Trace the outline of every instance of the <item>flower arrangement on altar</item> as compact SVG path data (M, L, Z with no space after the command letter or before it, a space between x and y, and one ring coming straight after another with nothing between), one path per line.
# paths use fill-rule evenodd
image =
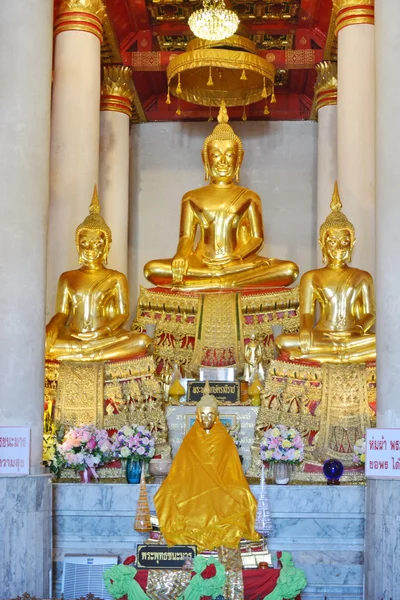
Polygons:
M356 465L363 466L365 465L366 451L366 440L363 436L362 438L357 439L353 448L353 461Z
M115 458L122 459L130 459L136 461L144 461L149 460L154 457L155 451L155 439L151 432L143 426L134 424L124 426L117 432L113 435L113 453Z
M76 471L85 472L89 470L94 477L96 467L103 465L113 460L113 449L112 442L108 436L107 431L98 429L92 425L86 425L78 427L74 427L68 430L60 439L60 435L56 435L46 440L44 460L46 465L50 467L50 470L58 476L63 468L72 468Z
M264 463L285 462L289 464L297 464L303 461L304 457L304 443L298 431L293 428L289 428L282 424L274 426L272 429L265 431L260 443L260 455L261 459Z
M113 460L113 452L112 443L106 430L101 430L91 425L85 425L78 427L73 427L66 433L63 440L58 449L64 460L64 466L73 468L77 471L83 471L88 468L95 468Z

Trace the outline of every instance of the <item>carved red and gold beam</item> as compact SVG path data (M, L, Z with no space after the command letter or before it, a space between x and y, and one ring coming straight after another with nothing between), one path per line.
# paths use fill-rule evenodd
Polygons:
M257 54L264 58L269 62L273 63L276 69L313 69L317 64L323 60L323 50L315 50L309 49L307 50L287 50L261 51ZM162 52L122 52L122 58L123 64L130 67L135 71L166 71L167 67L172 57L182 53L176 52L160 51Z

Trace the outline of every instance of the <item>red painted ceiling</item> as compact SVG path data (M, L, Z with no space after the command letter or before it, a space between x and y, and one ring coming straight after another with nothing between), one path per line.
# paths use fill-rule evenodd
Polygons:
M229 0L225 4L236 11L241 21L241 33L248 35L257 45L259 54L272 61L276 69L276 104L270 106L271 114L267 117L263 116L264 102L256 103L247 108L247 119L299 120L309 118L313 101L315 78L315 64L327 57L325 52L332 11L332 0ZM183 51L187 42L192 37L186 21L191 12L201 7L201 0L103 0L120 55L122 64L132 67L134 81L147 121L206 120L209 116L209 108L181 102L181 115L176 115L177 100L172 97L170 106L165 103L167 88L166 68L171 55ZM242 118L243 108L229 109L230 117L233 120ZM115 55L110 61L115 62Z

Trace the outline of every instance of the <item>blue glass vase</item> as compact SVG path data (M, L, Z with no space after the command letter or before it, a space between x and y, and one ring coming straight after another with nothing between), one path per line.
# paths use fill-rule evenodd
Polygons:
M126 462L126 479L129 484L136 484L140 483L142 467L142 461L133 460L132 458L128 458Z

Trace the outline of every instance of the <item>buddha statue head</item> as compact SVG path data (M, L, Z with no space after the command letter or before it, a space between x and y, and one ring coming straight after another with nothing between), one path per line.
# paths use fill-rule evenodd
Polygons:
M326 263L339 266L351 262L352 251L356 241L354 226L341 211L342 205L338 190L337 182L335 182L334 189L330 206L331 212L321 226L319 234L319 242L322 252L322 258L324 265Z
M196 409L196 418L199 423L206 433L209 433L216 421L218 414L218 407L217 402L214 396L210 394L205 394L198 403Z
M91 203L89 207L89 214L80 225L76 228L75 241L77 250L79 257L79 264L83 264L87 266L100 266L107 263L107 259L111 244L112 238L111 231L104 219L100 214L100 208L96 185L94 189Z
M218 117L218 124L210 135L205 140L202 152L202 156L205 172L205 179L220 182L230 183L234 179L239 180L239 173L244 154L241 140L234 132L228 123L229 118L224 100L222 101Z

